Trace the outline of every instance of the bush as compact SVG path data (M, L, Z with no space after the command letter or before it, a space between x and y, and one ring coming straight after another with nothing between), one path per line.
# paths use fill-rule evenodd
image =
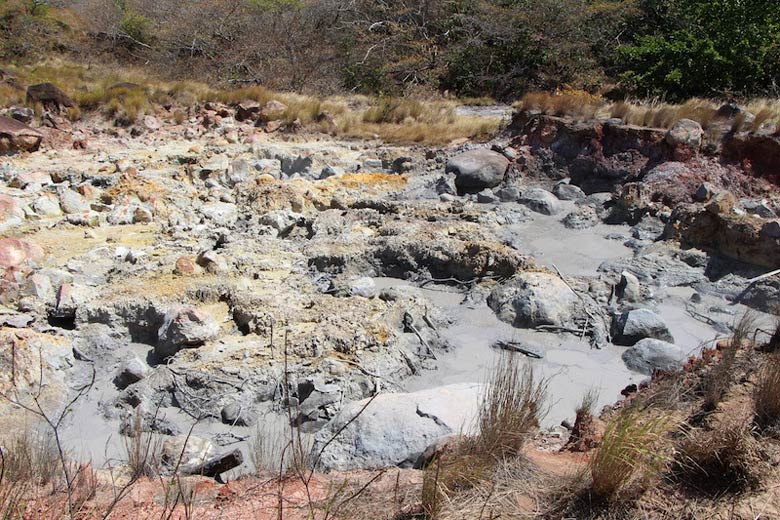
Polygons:
M767 432L780 433L780 354L771 354L765 362L758 374L754 390L755 421L760 430Z

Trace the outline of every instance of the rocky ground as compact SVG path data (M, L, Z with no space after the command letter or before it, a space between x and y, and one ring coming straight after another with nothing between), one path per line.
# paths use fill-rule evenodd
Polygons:
M2 381L5 428L17 428L27 420L12 401L30 405L35 397L49 414L56 414L83 388L61 430L71 452L99 468L123 464L123 441L140 418L141 428L162 435L169 452L185 442L198 447L175 469L193 473L240 450L220 473L235 475L253 471L252 440L280 420L299 424L320 470L345 470L412 467L428 446L466 427L477 405L484 373L498 348L514 350L553 378L558 389L549 428L573 414L573 406L592 385L602 390L601 404L618 399L620 389L659 370L673 371L720 334L727 334L745 308L753 308L765 321L778 312L779 276L761 276L779 267L780 229L777 172L764 154L780 146L776 137L729 136L720 147L707 147L700 126L684 121L668 132L624 126L614 121L583 122L519 113L503 135L488 144L456 143L442 149L337 140L327 136L259 131L250 121L238 122L230 106L205 105L180 124L161 114L124 130L93 119L36 129L44 136L41 150L7 155L0 166L0 229Z

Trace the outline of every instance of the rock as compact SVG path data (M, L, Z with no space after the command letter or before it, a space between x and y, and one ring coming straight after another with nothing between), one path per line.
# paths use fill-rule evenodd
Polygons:
M694 200L698 202L706 202L710 200L714 195L717 191L715 187L711 184L705 182L700 185L694 195Z
M50 83L42 83L29 86L27 90L27 100L29 104L41 103L45 109L53 112L58 113L62 107L72 108L76 106L74 102L57 87Z
M51 185L53 182L50 175L46 172L34 171L25 171L19 173L10 181L8 185L15 188L25 189L32 185L46 186Z
M543 325L563 326L572 318L578 298L567 285L556 275L542 272L522 272L507 283L494 289L489 296L487 302L490 307L497 315L503 321L519 328L531 328Z
M350 292L353 296L360 296L366 298L371 298L376 294L377 290L376 285L373 279L369 277L363 277L352 281L349 286Z
M200 209L201 214L202 214L218 226L227 227L229 228L234 226L238 218L238 208L235 204L222 202L211 202L213 203L204 204Z
M196 274L200 271L199 267L193 259L189 257L181 257L176 260L174 270L174 274L182 276L188 276Z
M38 150L44 137L42 133L17 120L0 115L0 152L29 151L34 151Z
M155 349L155 354L162 359L172 356L183 348L197 347L208 341L215 339L219 335L220 327L212 318L196 308L189 306L179 306L171 308L165 315L163 322L157 333L158 339Z
M457 195L457 189L454 180L452 176L446 175L448 176L442 176L437 179L434 185L434 188L437 194L442 195L450 195L454 196Z
M521 194L520 190L514 186L506 186L495 192L496 195L501 202L515 202L520 198Z
M5 269L10 269L19 267L28 262L40 262L43 258L44 254L42 249L36 245L20 239L12 238L2 238L0 241L0 268Z
M499 198L494 194L492 190L487 188L477 193L477 202L486 204L491 203L495 203L499 202Z
M533 211L546 215L554 215L560 212L561 206L559 201L553 194L546 190L539 188L532 188L524 191L518 202L526 206Z
M741 205L747 213L765 218L773 218L778 217L774 211L769 205L767 199L755 200L746 199L741 201Z
M212 456L199 465L194 466L186 466L183 471L195 475L200 475L215 478L220 481L219 475L239 466L243 463L243 455L240 449L237 448L231 451Z
M205 174L214 174L221 175L228 169L229 165L229 157L222 155L216 155L207 160L206 162L201 165L201 172Z
M657 371L678 371L688 357L685 351L681 348L671 343L655 339L643 339L627 350L623 353L622 357L628 368L637 372L647 375L651 375Z
M250 165L245 159L235 159L230 165L220 178L221 183L229 188L232 188L236 185L247 180L249 176Z
M19 225L25 218L25 211L21 206L17 198L0 193L0 231Z
M297 224L303 216L300 214L287 210L278 210L267 213L259 218L259 224L269 226L277 230L280 236L286 236Z
M186 435L182 434L166 439L163 443L161 456L163 464L170 469L174 469L178 464L179 470L183 473L192 473L209 459L214 456L215 450L213 445L209 440L193 435Z
M760 236L771 239L780 239L780 220L772 220L764 223L760 231Z
M124 361L120 367L116 377L115 382L119 388L124 388L144 379L148 374L150 370L149 366L146 363L136 356L132 356Z
M320 382L313 381L305 383L312 390L306 395L301 392L301 384L299 384L299 395L303 395L303 399L300 404L300 413L299 420L304 423L309 422L321 422L329 420L333 418L340 408L343 395L341 388L335 384L324 384Z
M486 188L492 188L498 186L503 181L510 162L502 155L486 148L480 148L463 153L452 158L446 164L446 173L455 173L455 185L460 193L476 193Z
M327 164L322 170L318 179L323 180L332 177L337 177L343 175L345 172L343 168L334 167Z
M716 215L727 215L733 212L736 205L736 200L733 194L727 191L722 191L715 194L704 208L710 213Z
M558 199L568 201L576 201L585 199L586 197L585 193L578 186L563 182L562 182L555 185L553 189L553 193Z
M698 122L688 119L681 119L666 133L666 142L674 148L681 147L689 148L693 150L698 150L701 146L703 134L703 130L701 126Z
M196 261L198 265L202 267L208 272L212 274L217 274L226 272L228 269L228 264L225 258L215 252L215 251L210 250L199 253Z
M249 426L252 421L248 416L247 411L244 406L242 406L240 402L235 401L231 401L223 407L220 413L221 419L224 424L239 426Z
M463 431L467 434L477 413L481 387L475 384L461 384L441 387L408 394L380 394L360 413L368 400L352 402L344 406L335 418L316 434L311 453L315 456L323 450L317 467L327 470L377 469L395 466L411 467L428 446L439 439ZM345 428L332 442L328 443L341 428Z
M146 115L143 119L143 123L145 128L151 131L159 130L162 126L162 122L157 118L151 115Z
M138 224L147 224L152 222L154 218L152 211L147 208L140 205L136 206L133 212L132 222Z
M35 114L33 108L23 107L10 107L8 113L10 116L12 118L23 123L28 124L34 119Z
M612 326L612 330L613 342L616 344L630 346L645 338L651 338L674 343L674 339L664 321L656 314L652 311L647 309L636 309L615 316Z
M600 221L597 210L592 206L584 205L578 207L576 210L568 214L562 221L565 227L569 229L584 229L593 227L599 223Z
M628 302L638 302L641 298L641 287L638 277L627 271L623 271L619 282L616 287L616 295L622 300Z
M65 214L78 214L87 211L89 208L86 202L80 194L68 188L61 190L59 197L60 197L60 204L62 209Z

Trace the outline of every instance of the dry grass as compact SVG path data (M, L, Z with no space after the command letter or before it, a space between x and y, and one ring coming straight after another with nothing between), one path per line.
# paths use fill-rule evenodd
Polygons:
M124 446L127 464L135 478L143 476L153 479L158 477L162 470L162 460L163 436L150 431L144 431L141 413L137 413L134 417L131 431L129 436L125 437Z
M491 379L481 400L478 422L479 429L478 434L474 440L476 450L488 456L499 459L518 455L529 438L535 432L546 413L547 381L536 379L531 364L521 364L516 355L506 354L501 356L491 375Z
M659 447L661 439L670 430L670 421L667 416L647 409L629 407L618 412L609 422L601 442L590 462L590 472L592 480L591 490L596 499L608 501L617 497L620 492L639 480L648 480L657 475L665 462L665 452Z
M780 354L770 354L759 371L754 389L754 401L755 421L757 426L761 431L774 434L780 433Z
M749 424L734 421L724 420L711 430L695 429L684 434L682 441L678 443L673 473L679 483L696 491L710 495L719 495L725 492L734 492L757 488L760 484L766 468L759 443L753 436Z
M744 343L756 329L756 316L748 311L735 323L732 338L721 348L721 359L705 376L702 381L703 394L703 409L707 412L715 410L723 399L733 383L737 353Z
M44 486L54 481L60 473L60 460L55 441L52 434L45 434L30 427L4 441L3 448L4 479L14 483L26 483L38 486Z
M523 110L538 111L545 114L559 116L567 116L587 120L592 119L609 104L600 97L583 91L568 90L552 94L545 92L534 92L526 94L519 102L515 103L514 107Z
M258 474L286 474L291 471L301 474L305 474L312 464L311 457L312 439L306 437L301 434L299 429L292 428L288 425L276 420L272 416L269 420L259 419L249 441L250 458Z

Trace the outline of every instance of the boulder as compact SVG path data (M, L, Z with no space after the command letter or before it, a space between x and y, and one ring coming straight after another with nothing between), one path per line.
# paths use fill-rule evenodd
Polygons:
M196 469L200 467L208 460L215 455L216 450L211 441L204 438L193 435L186 435L182 434L167 438L163 443L161 457L163 464L171 470L177 467L183 473L193 473Z
M50 83L43 83L29 86L27 90L27 98L28 104L41 103L45 109L53 112L58 113L63 106L68 108L76 106L74 102L56 86Z
M558 199L568 201L576 201L585 199L586 195L580 187L564 182L560 182L554 186L553 193Z
M360 413L369 400L353 402L344 406L332 421L316 434L312 454L318 467L325 470L376 469L395 466L411 467L428 446L440 439L461 432L468 433L474 425L481 393L480 384L457 384L406 394L380 394ZM322 451L321 457L316 460L317 455Z
M121 363L115 379L115 382L119 388L124 388L144 379L148 374L150 369L148 365L137 356L132 356Z
M492 291L488 298L487 303L502 321L509 323L518 328L531 328L543 325L563 326L571 319L575 312L578 299L571 289L556 275L542 272L522 272L506 284L498 287Z
M561 211L561 205L557 197L548 191L540 188L531 188L523 192L518 202L526 206L533 211L539 213L546 215L554 215Z
M455 174L455 185L460 193L476 193L486 188L492 188L500 185L504 178L510 162L501 154L485 148L480 148L463 153L451 158L446 165L446 172Z
M70 189L65 188L61 191L59 195L62 211L66 214L78 214L89 210L89 206L80 194Z
M499 200L503 202L515 202L520 198L521 194L520 190L514 186L507 186L495 191L495 193Z
M638 278L633 274L627 271L623 271L619 282L616 287L616 295L622 300L628 302L636 302L640 300L641 296L641 286Z
M493 191L487 188L477 193L477 202L485 204L495 203L499 202L499 198L495 195Z
M678 371L688 357L685 351L681 348L674 344L656 339L648 338L640 341L623 353L622 357L627 367L632 370L647 375L651 375L657 371Z
M681 119L667 132L666 137L667 143L673 146L686 146L697 150L701 145L703 134L703 130L701 126L698 122L688 119Z
M2 238L0 241L0 268L5 269L16 268L28 262L40 262L43 258L44 254L42 249L38 246L30 243L26 241L14 238Z
M0 115L0 152L17 151L37 151L44 137L42 133L17 120Z
M376 285L373 279L369 277L361 277L349 283L350 294L354 296L360 296L366 298L371 298L376 294L377 290Z
M154 350L158 357L163 359L172 356L183 348L197 347L207 341L215 339L219 335L220 327L212 318L196 308L189 306L178 306L170 309L165 315L163 322L158 331L158 340Z
M635 344L641 340L647 338L651 338L673 343L674 339L662 318L652 311L648 309L636 309L618 315L613 319L612 330L613 342L616 344L630 346Z

